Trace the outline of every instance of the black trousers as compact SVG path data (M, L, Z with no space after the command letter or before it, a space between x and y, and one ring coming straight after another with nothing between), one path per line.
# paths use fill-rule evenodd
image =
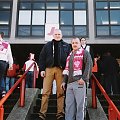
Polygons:
M108 74L110 75L105 75L104 77L105 89L108 94L112 94L110 93L113 92L113 94L119 94L119 86L118 79L116 74Z

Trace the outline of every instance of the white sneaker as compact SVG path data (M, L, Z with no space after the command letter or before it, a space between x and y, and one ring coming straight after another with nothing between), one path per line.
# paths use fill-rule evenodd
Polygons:
M6 91L3 91L2 93L2 97L4 97L6 95Z

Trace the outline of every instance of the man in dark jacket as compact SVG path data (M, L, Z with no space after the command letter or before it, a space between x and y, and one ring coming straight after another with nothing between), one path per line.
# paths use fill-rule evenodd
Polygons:
M119 94L119 88L118 77L119 69L119 65L116 59L112 56L110 51L108 50L104 55L101 61L101 67L100 65L101 69L101 74L103 75L104 79L104 87L107 93L110 94Z
M46 44L44 46L40 54L39 59L39 66L41 73L41 77L44 77L43 85L43 89L42 98L41 107L39 116L41 120L45 120L47 110L48 106L48 99L51 93L52 86L53 80L56 80L57 94L57 114L56 116L58 120L59 120L63 119L64 113L64 91L60 88L63 78L62 73L66 63L66 59L70 52L71 51L70 46L70 45L63 41L62 38L62 34L61 30L57 29L56 28L53 34L53 37L54 39Z

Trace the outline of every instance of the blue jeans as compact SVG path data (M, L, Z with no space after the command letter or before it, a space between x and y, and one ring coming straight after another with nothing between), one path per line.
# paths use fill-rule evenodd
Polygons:
M7 65L8 65L7 62L0 60L0 92L5 91L5 86L4 77L6 73Z
M3 77L0 83L0 89L1 93L3 91L5 91L5 78Z
M26 88L32 88L33 86L32 87L33 83L34 73L33 71L29 71L26 75Z
M15 81L15 78L13 77L6 77L6 92L8 92L10 88L14 85Z

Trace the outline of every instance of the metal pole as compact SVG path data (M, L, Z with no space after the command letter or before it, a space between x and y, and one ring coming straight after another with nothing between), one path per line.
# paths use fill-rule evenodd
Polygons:
M20 88L20 107L24 107L25 103L25 78L21 81Z
M37 67L36 69L36 63L34 63L34 73L33 84L33 88L36 88L36 81L37 69L36 71Z
M0 108L0 120L3 120L4 116L4 111L3 104Z
M97 104L96 91L96 87L94 79L92 77L92 106L95 110L97 108Z

